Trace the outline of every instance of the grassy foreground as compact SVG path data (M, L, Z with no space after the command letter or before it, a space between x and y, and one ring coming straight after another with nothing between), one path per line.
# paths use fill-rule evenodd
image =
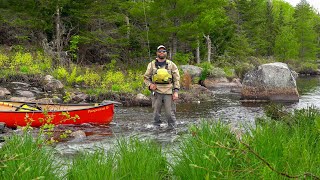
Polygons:
M309 108L277 116L268 117L261 119L254 128L237 136L230 130L229 126L218 122L205 121L199 126L190 126L190 133L184 136L177 148L170 148L168 154L164 153L162 146L150 140L144 141L133 139L126 140L120 139L114 148L108 151L98 150L93 153L82 153L73 160L63 177L55 175L62 170L54 163L52 153L29 136L13 136L6 141L0 152L0 179L56 179L182 179L286 179L290 178L301 179L320 179L320 143L318 143L320 136L320 110Z

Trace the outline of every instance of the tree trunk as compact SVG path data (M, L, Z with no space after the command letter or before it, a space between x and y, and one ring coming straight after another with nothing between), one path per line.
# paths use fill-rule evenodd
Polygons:
M212 46L212 42L209 35L205 36L206 35L203 35L205 38L207 42L207 47L208 53L207 57L209 57L207 59L209 63L211 60L211 51L212 47L210 46Z
M57 56L57 60L56 65L60 65L61 57L62 46L61 33L61 24L60 9L58 5L56 7L56 46Z
M125 20L127 25L127 38L129 41L130 35L130 21L128 16L125 16Z
M197 39L197 43L196 54L196 60L197 64L200 64L201 63L200 56L200 44L199 39Z

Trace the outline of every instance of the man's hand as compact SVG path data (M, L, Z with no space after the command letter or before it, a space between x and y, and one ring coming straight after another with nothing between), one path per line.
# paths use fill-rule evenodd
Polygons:
M153 91L157 89L157 88L156 84L152 84L154 83L150 84L149 89Z
M178 97L178 92L174 92L172 96L173 101L174 100L178 100L179 96Z

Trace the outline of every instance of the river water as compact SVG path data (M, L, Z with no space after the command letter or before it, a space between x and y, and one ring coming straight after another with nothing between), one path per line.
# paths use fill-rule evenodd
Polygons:
M136 137L140 139L153 139L164 145L174 143L178 141L182 134L187 133L188 127L193 124L198 124L202 120L220 120L236 128L244 125L249 126L254 125L255 118L263 116L263 103L249 103L244 104L240 102L240 93L231 93L229 88L223 89L213 89L215 96L211 99L201 102L177 104L177 128L174 130L166 130L166 123L162 124L161 128L157 128L152 125L152 121L153 111L151 107L130 107L116 106L114 118L110 125L105 125L93 126L89 124L80 125L76 126L72 125L68 126L64 125L56 128L58 132L62 132L67 129L74 131L80 130L86 134L86 137L74 138L69 138L56 144L55 149L62 157L68 157L73 155L80 151L87 150L92 151L98 148L102 148L107 149L112 148L116 140L120 137ZM320 77L298 77L297 84L300 97L299 102L285 105L287 110L290 110L312 106L320 108Z
M243 125L253 125L256 117L260 117L264 115L263 110L264 103L257 104L257 103L244 104L239 101L240 97L240 93L233 93L228 89L214 89L214 98L204 102L197 102L177 105L177 128L174 130L166 130L166 123L162 124L161 128L155 128L152 124L152 107L125 107L119 106L115 107L115 115L112 123L108 126L93 126L89 125L75 126L65 126L62 128L84 131L88 137L58 143L55 148L60 155L65 156L75 155L79 151L86 150L90 151L99 148L110 149L119 137L135 137L141 139L153 139L164 145L178 142L181 135L187 132L188 127L193 124L197 124L202 120L219 120L229 124L234 127L239 127ZM320 77L301 77L297 79L297 84L300 97L299 103L285 104L287 110L293 110L299 108L305 108L311 106L320 108Z

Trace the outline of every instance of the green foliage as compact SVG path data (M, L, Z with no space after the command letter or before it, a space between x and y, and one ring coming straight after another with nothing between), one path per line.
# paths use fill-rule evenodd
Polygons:
M295 34L295 30L289 26L285 26L281 28L280 31L275 40L275 46L274 48L275 56L279 58L281 61L289 59L296 58L299 53L299 44Z
M309 74L316 74L316 73L318 69L318 65L316 63L308 62L304 62L303 64L302 62L297 70L298 73Z
M99 86L101 82L101 78L99 74L98 74L93 71L91 71L87 69L85 75L83 75L83 81L86 85L90 86L95 87Z
M16 53L13 57L11 63L12 68L14 67L23 66L27 66L32 65L33 61L32 55L29 53L23 53L19 51L19 52Z
M66 79L69 75L68 71L63 67L61 66L59 67L53 71L53 76L58 79Z
M72 59L77 59L77 55L79 47L78 48L79 44L80 37L79 35L75 35L71 37L69 51L71 53Z
M154 142L149 140L145 141L141 141L137 139L130 139L128 140L119 140L117 146L115 153L116 158L115 165L117 168L115 172L116 177L125 177L128 179L139 179L143 177L148 177L148 179L165 179L168 174L168 169L167 162L165 157L162 153L161 146Z
M200 80L205 80L210 73L213 68L213 65L209 62L204 62L202 63L198 66L202 68L202 72L200 78Z
M254 69L254 65L253 64L245 63L241 63L243 64L239 64L235 66L235 73L238 77L243 78L245 74L249 71Z
M213 67L209 72L209 75L208 76L213 78L217 78L226 77L225 71L222 69L217 67Z
M315 59L316 58L317 50L319 47L317 45L317 41L318 35L314 27L315 27L315 23L314 19L319 16L313 11L311 7L307 2L308 1L301 1L296 7L294 15L295 19L295 23L294 25L299 45L300 45L299 52L299 58L304 61L310 61Z
M107 153L107 154L102 150L98 150L93 153L81 153L76 156L68 170L67 175L67 179L79 180L86 179L93 179L97 180L110 179L114 179L114 170L113 166L115 159L113 154L111 153Z
M6 138L5 144L1 147L0 156L0 165L1 169L0 178L3 179L19 179L23 180L38 179L59 179L56 173L60 170L59 165L54 159L53 154L50 150L43 147L39 141L35 141L30 134L26 134L22 136L17 135L13 135L9 138Z
M233 78L237 75L235 75L235 70L231 67L224 67L223 70L225 72L225 76L229 78Z
M37 51L35 59L36 59L36 62L39 62L34 64L38 64L41 71L47 71L51 69L52 67L52 59L50 57L39 51Z
M190 61L191 63L191 61L193 57L192 58L192 53L185 54L181 53L177 53L175 54L173 59L176 64L183 65L188 64Z
M267 105L263 107L264 111L264 112L267 117L269 117L274 120L281 120L286 118L284 117L288 115L288 113L285 108L286 107L281 104L278 104L272 103Z
M75 68L74 66L70 75L66 76L67 83L70 85L74 84L76 82L77 74L77 66L75 66Z
M127 140L121 139L123 140L119 140L115 147L107 152L100 150L93 153L83 153L79 154L73 162L69 169L67 175L68 179L95 179L99 180L106 179L143 179L147 177L152 180L165 179L168 175L168 168L166 159L161 151L161 147L157 144L151 141L142 141L135 139L131 139Z
M9 61L9 57L4 54L0 54L0 67L6 67Z
M232 151L228 150L228 148L232 149L238 147L239 143L233 134L231 133L229 128L221 123L215 123L211 121L204 121L198 126L192 126L190 129L190 135L183 141L179 147L173 154L175 164L173 167L173 175L182 179L217 179L224 178L228 179L232 177L236 177L236 172L231 169L241 169L241 159L236 151ZM224 146L227 148L219 148L219 145Z

